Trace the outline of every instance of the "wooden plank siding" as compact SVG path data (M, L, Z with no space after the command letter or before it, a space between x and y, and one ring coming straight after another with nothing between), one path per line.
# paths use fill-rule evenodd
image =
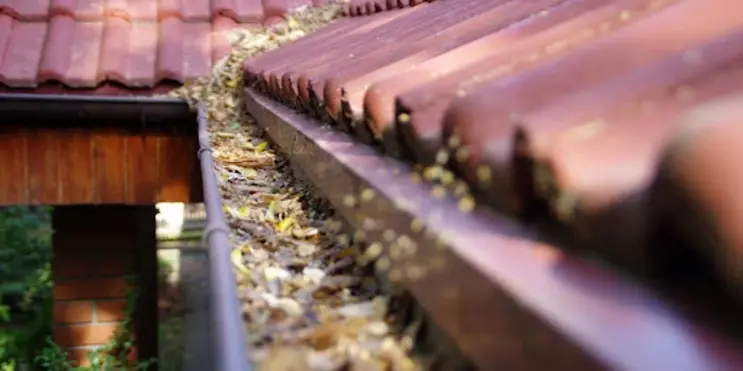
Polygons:
M0 128L0 205L27 204L69 205L84 204L117 204L144 205L159 202L199 202L201 189L198 179L197 141L194 136L159 133L133 133L115 129L101 128L88 129L20 128Z

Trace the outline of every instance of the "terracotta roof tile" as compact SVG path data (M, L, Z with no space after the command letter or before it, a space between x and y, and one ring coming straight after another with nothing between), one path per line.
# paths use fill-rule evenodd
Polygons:
M2 57L9 43L11 34L13 20L11 17L1 14L0 15L0 68L2 65Z
M56 15L68 15L78 20L101 20L105 16L115 16L134 21L153 21L170 16L174 16L190 21L206 21L218 15L230 17L241 23L261 23L266 17L283 15L288 9L304 5L313 4L313 0L0 0L0 13L7 14L19 20L32 21L42 21ZM317 1L318 5L327 1Z
M2 65L0 68L0 80L9 85L21 87L27 87L35 85L38 71L48 27L47 22L24 22L13 20L11 27L12 31L8 39Z
M648 246L655 229L670 218L688 224L689 220L669 214L655 218L652 191L663 149L683 120L684 113L696 106L743 89L743 3L736 0L476 0L464 2L447 1L413 2L352 1L347 8L351 16L296 42L245 62L245 80L259 91L287 105L326 121L368 143L378 145L387 153L415 163L431 164L438 158L449 158L448 166L465 179L486 205L513 214L551 220L572 244L598 252L638 269L657 267L657 248ZM710 189L731 194L738 183L716 182L701 190L707 179L722 177L722 167L694 171L680 160L668 169L683 168L691 174L677 180L688 198L695 198L713 216L724 198L708 201ZM701 163L720 159L709 146L695 154ZM730 252L736 259L743 260L743 254Z
M120 83L109 81L104 82L93 88L74 88L74 89L57 82L50 81L31 88L11 88L6 85L0 84L0 93L39 94L71 95L86 96L150 96L154 94L166 94L171 90L182 85L174 81L165 80L152 87L137 88L127 86Z
M313 0L264 0L262 1L265 14L266 17L273 17L280 16L284 14L290 9L302 6L309 5L313 5ZM239 1L241 0L234 0Z
M116 16L128 19L134 21L154 21L158 19L158 2L150 0L105 0L105 9L104 11L106 16Z
M92 88L106 81L118 82L131 87L151 87L165 80L183 81L208 74L213 63L226 55L231 48L223 32L238 27L255 27L276 22L288 9L298 6L312 4L312 0L0 0L0 83L13 88L28 88L55 81L74 88Z
M103 20L105 5L105 0L51 0L50 7L50 15L67 15L79 20L88 21Z
M98 63L100 58L100 47L103 31L103 22L77 22L69 16L59 16L53 18L49 23L49 33L47 39L47 45L43 50L37 78L44 80L54 80L63 82L72 87L91 86L97 82Z
M190 79L209 74L212 61L211 48L211 25L205 22L195 23L186 23L176 18L169 18L160 22L160 36L157 56L159 63L157 67L158 80L163 79L170 79L175 80Z
M38 21L47 19L49 15L49 0L0 0L0 13L8 14L16 18L31 21Z
M408 122L397 126L410 154L420 161L429 162L435 156L441 131L440 118L446 107L446 102L458 93L450 87L479 84L488 79L526 68L550 56L546 53L538 53L550 44L563 42L563 49L568 50L580 44L590 32L584 32L582 37L575 37L577 30L591 31L620 11L617 5L599 1L585 0L578 1L560 2L537 17L530 17L514 22L506 20L507 27L471 42L466 43L417 65L403 75L393 74L372 84L365 97L364 104L369 120L370 129L378 136L382 136L385 130L391 130L395 121L395 111L390 109L397 99L399 110L409 116ZM395 141L385 141L386 146L393 146ZM359 107L352 98L351 107Z
M711 10L703 1L682 1L660 11L642 14L628 13L626 21L614 15L617 22L612 33L599 38L585 39L581 48L560 58L554 59L521 73L508 76L504 79L492 79L468 88L453 102L442 102L444 108L449 105L448 112L443 122L445 133L457 136L470 149L469 159L459 164L464 174L475 175L475 169L479 164L488 163L498 175L495 179L503 179L501 168L510 154L507 145L511 142L514 125L518 123L518 117L570 95L596 87L611 79L675 53L679 53L743 27L743 16L731 14L728 9ZM502 117L498 125L484 124L479 117ZM689 25L683 32L670 26L679 22ZM483 154L485 143L492 147L492 153ZM503 96L496 103L491 100L492 95ZM562 45L554 43L556 49L551 54L557 54ZM620 47L620 45L633 45L631 51ZM703 12L707 14L703 20L697 15ZM706 17L716 18L715 22L710 22ZM495 143L503 143L498 151ZM439 121L444 116L437 116L434 120Z
M221 58L229 53L231 46L227 38L223 36L224 32L237 27L241 25L231 18L218 16L212 22L212 38L211 42L212 48L211 54L213 63L217 61Z
M685 112L662 157L659 176L653 188L652 196L655 225L659 226L658 232L672 231L676 234L680 234L691 248L708 256L720 266L721 275L734 285L736 294L741 297L743 290L743 277L740 251L743 247L743 235L740 226L743 221L743 172L739 171L739 160L743 154L741 139L743 135L743 126L739 124L743 118L743 96L739 93L716 100Z
M351 17L369 15L389 10L400 9L419 5L432 0L350 0L344 7L344 14Z
M159 3L159 18L162 19L168 17L179 17L185 20L192 21L207 21L211 18L210 0L194 0L190 1L182 0L161 0Z
M262 0L245 0L241 1L229 0L212 0L211 5L211 13L230 17L241 22L254 23L262 23L264 16Z

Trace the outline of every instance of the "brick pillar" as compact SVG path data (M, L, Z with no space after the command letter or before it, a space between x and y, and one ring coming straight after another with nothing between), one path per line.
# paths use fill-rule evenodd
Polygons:
M157 268L155 242L155 207L107 206L61 206L55 208L53 214L53 225L54 229L52 270L54 282L54 341L68 352L70 359L85 365L88 352L108 342L124 318L124 305L129 288L127 284L127 276L134 274L140 282L139 293L139 302L135 304L134 327L130 330L138 340L136 352L143 360L157 356L157 295L156 280Z

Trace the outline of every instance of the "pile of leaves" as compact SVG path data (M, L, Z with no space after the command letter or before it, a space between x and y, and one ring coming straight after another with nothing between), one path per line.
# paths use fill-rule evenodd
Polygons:
M232 229L233 257L251 349L250 353L260 370L336 370L348 368L359 370L415 370L419 368L408 355L413 339L402 339L394 333L387 317L388 297L380 293L372 270L357 264L361 248L349 236L341 231L341 222L332 218L332 210L322 202L312 198L307 189L291 177L285 160L272 150L252 118L240 108L243 94L242 65L246 59L302 37L332 21L340 15L341 5L332 4L319 8L302 8L289 12L285 21L268 29L257 30L239 29L228 33L233 49L230 55L216 63L212 75L193 81L168 95L184 98L193 104L199 102L207 107L214 160L226 217Z

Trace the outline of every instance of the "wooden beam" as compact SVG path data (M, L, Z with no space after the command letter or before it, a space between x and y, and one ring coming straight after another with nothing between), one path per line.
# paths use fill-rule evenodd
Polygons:
M200 201L200 188L196 155L197 143L195 136L183 134L153 133L137 134L115 129L14 129L0 129L0 205L25 204L54 204L58 205L99 204L149 205L159 202L191 202Z

